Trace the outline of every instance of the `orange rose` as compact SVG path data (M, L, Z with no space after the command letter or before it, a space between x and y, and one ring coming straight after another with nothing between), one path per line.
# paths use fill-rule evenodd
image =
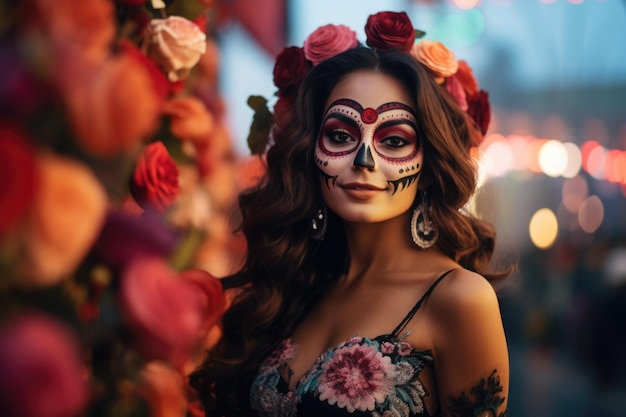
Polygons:
M207 109L203 102L197 98L193 97L182 97L172 99L165 103L163 110L164 114L170 116L170 130L172 134L180 139L194 141L205 141L210 137L214 127L214 120L212 115Z
M147 55L163 68L171 82L177 81L186 77L199 60L201 55L206 51L206 35L192 22L179 16L171 16L166 19L153 19L144 33L144 47Z
M107 204L107 197L100 183L88 168L75 160L63 158L49 154L43 154L38 157L39 185L25 230L25 255L21 263L21 271L29 282L41 285L53 284L71 274L93 245L104 222Z
M455 74L458 68L458 62L453 52L448 49L441 42L428 40L423 40L414 44L411 50L411 55L428 68L435 76L438 83L441 84L444 78Z
M57 46L65 45L82 54L89 60L93 62L101 62L109 53L109 48L115 37L115 23L114 8L111 0L57 0L53 1L45 0L27 0L25 7L31 28L44 33L47 39Z
M151 417L177 417L184 416L187 409L187 402L185 394L185 387L183 378L180 373L163 363L156 361L148 363L142 370L140 374L140 383L139 392L145 399L151 411Z
M123 53L107 60L90 74L73 83L69 79L64 94L72 126L76 134L78 143L89 153L100 156L110 156L136 148L141 140L156 128L161 109L162 100L155 90L153 82L144 65L128 54ZM68 62L64 65L79 65L80 62Z
M131 192L136 201L145 209L151 208L163 212L174 203L179 193L178 174L178 168L176 164L169 154L166 148L162 142L158 141L147 146L137 162L131 182L130 187Z

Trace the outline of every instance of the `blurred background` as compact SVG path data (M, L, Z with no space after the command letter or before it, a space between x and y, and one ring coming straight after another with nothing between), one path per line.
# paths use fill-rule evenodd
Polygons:
M498 290L511 361L509 417L626 417L626 0L64 0L8 0L0 3L0 282L0 408L6 416L33 417L115 416L198 417L203 414L185 379L220 334L213 325L226 303L215 280L238 269L245 254L245 243L237 233L237 193L254 184L263 170L261 158L249 154L248 135L254 112L246 103L250 95L265 96L271 109L276 99L272 73L276 55L286 46L300 46L313 29L328 23L349 25L363 43L366 17L382 10L405 11L427 39L439 40L470 64L481 87L489 93L493 115L487 136L475 154L479 169L479 189L469 208L494 223L498 234L495 265L517 264L516 271Z
M500 292L501 306L510 347L512 373L509 416L625 416L626 412L626 52L626 1L619 0L406 0L391 1L344 0L288 1L267 0L251 20L236 21L220 30L218 39L223 53L221 85L228 104L228 120L237 151L243 152L252 112L245 104L249 94L260 94L271 99L275 90L272 81L273 56L284 45L299 45L316 28L327 23L346 24L355 30L363 42L366 17L381 10L407 11L415 27L426 32L426 38L443 41L460 58L468 60L482 88L489 92L494 115L490 131L480 150L481 186L474 203L477 211L497 224L499 260L518 263L518 270Z

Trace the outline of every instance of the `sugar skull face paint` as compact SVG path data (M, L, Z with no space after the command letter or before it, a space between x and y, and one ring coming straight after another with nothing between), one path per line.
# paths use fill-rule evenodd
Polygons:
M422 150L417 131L416 119L409 95L398 81L386 75L369 71L361 71L350 74L337 85L331 94L316 146L315 158L323 179L322 193L328 206L345 219L355 221L381 221L392 216L396 216L409 209L415 197L423 160ZM375 206L366 209L365 205ZM359 209L350 211L355 206Z

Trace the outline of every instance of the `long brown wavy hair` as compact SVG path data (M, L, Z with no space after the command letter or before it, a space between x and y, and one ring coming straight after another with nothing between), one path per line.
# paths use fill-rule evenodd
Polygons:
M281 118L286 123L273 131L272 144L267 153L267 171L259 186L241 194L239 201L243 219L241 229L247 238L248 252L246 263L238 274L223 279L224 286L233 292L232 304L221 320L223 335L201 366L190 377L190 383L198 392L208 416L244 416L249 414L249 389L263 359L284 339L289 336L308 311L347 269L348 257L345 236L338 217L329 212L327 233L323 240L311 240L311 220L322 205L319 171L314 162L314 152L326 101L334 87L348 74L358 70L376 71L398 79L415 100L418 131L426 161L420 179L420 187L424 188L432 207L431 216L439 231L437 245L440 250L463 267L481 274L491 281L507 274L490 274L487 270L495 245L494 227L461 210L476 189L476 169L469 155L470 138L476 129L468 117L420 63L407 54L392 50L380 52L360 45L321 63L310 70L300 87L292 112Z

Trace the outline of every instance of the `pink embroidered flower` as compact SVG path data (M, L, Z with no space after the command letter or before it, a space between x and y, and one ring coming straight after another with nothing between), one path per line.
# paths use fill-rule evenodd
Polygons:
M435 76L439 84L443 83L443 79L452 75L458 70L458 62L454 53L447 48L443 43L437 41L427 40L423 40L414 44L410 52L412 56L428 68Z
M398 343L398 353L403 356L409 355L413 349L411 345L405 342L402 342Z
M312 62L314 66L324 61L349 49L356 47L358 43L355 31L351 30L348 26L328 24L320 27L313 32L304 42L304 54L307 59Z
M269 370L277 368L281 365L291 361L295 356L297 345L291 343L291 339L285 339L273 352L263 364L262 367L265 370Z
M368 345L354 344L356 345L347 345L336 350L332 358L321 366L322 372L319 381L320 400L326 400L331 405L335 404L340 408L346 408L347 412L362 411L374 411L376 402L383 402L387 396L393 394L396 366L391 363L390 357L384 356L376 349Z
M381 346L381 352L385 354L392 354L394 351L394 346L392 343L388 342L383 342Z

